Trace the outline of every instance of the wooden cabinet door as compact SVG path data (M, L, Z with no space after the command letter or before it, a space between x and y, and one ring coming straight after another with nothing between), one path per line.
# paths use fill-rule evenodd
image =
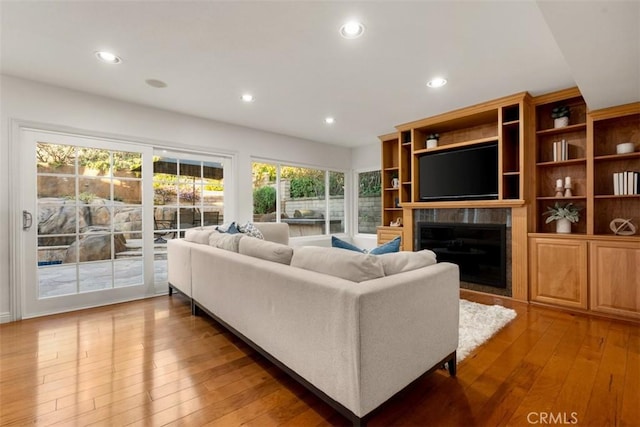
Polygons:
M591 310L630 317L640 318L640 276L639 272L640 264L640 243L636 241L626 242L592 241L590 245L590 277Z
M583 240L544 238L531 238L530 242L531 266L531 300L541 302L575 308L587 309L587 242Z

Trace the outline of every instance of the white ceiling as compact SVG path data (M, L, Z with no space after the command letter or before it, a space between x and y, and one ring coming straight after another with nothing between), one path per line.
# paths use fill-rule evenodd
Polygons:
M1 1L1 73L174 111L331 144L355 146L377 142L377 135L392 132L395 125L526 90L535 95L579 85L591 110L640 100L640 2L636 1L440 1L410 2L391 1L361 2L337 1L241 1L227 2L83 1L15 2ZM351 17L363 21L367 32L357 40L341 39L337 29ZM115 66L97 62L92 52L107 49L123 57L123 63ZM426 80L443 75L450 83L439 90L425 87ZM145 85L145 79L160 79L169 85L161 90ZM247 105L239 100L242 93L253 92L257 101ZM330 126L323 123L325 116L334 116L337 122Z

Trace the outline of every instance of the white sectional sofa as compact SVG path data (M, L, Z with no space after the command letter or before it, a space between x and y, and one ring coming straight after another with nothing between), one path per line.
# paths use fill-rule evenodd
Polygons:
M350 419L355 424L362 424L373 410L418 378L447 362L450 374L455 376L455 354L458 342L459 276L457 265L435 262L435 255L428 251L378 255L367 255L336 248L304 247L288 247L287 224L257 223L265 238L221 236L213 230L194 230L168 244L168 272L171 292L176 289L191 298L195 313L201 309L239 336Z

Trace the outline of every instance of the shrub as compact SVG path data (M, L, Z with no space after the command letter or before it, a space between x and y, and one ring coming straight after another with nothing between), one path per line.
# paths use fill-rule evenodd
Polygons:
M277 211L276 210L276 188L269 186L265 186L254 189L253 196L254 214L265 214Z

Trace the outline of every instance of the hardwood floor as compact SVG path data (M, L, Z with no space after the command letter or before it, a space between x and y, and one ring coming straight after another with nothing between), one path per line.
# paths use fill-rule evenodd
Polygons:
M346 425L348 421L207 317L192 317L186 298L174 295L0 325L0 425L144 425L295 426ZM638 324L580 316L466 292L462 297L487 304L497 300L517 311L517 318L460 364L455 380L444 371L436 372L387 402L370 420L370 426L410 425L479 426L545 424L610 425L631 426L640 423L640 329Z

